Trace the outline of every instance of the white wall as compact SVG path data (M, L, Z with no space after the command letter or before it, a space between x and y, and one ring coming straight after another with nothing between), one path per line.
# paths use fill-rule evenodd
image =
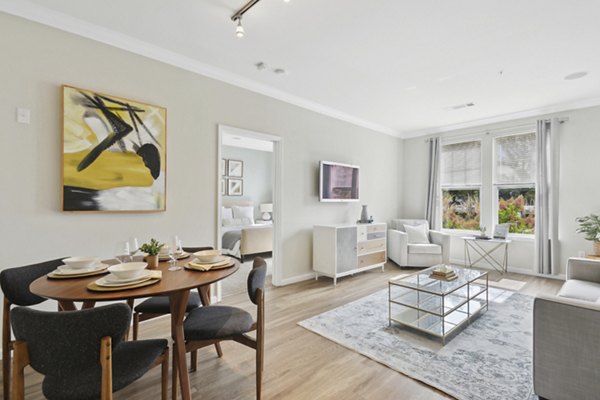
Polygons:
M402 145L399 139L384 135L267 97L61 31L0 13L0 47L3 53L0 68L0 137L3 144L0 148L2 195L0 199L0 240L5 250L0 263L0 269L68 255L85 254L110 257L116 241L134 236L144 240L152 236L163 240L176 233L188 245L214 244L216 240L216 208L218 192L217 125L222 124L281 136L283 149L283 252L282 257L283 279L287 281L310 274L312 264L312 228L313 224L357 220L362 202L369 205L369 210L377 220L386 221L397 216L401 206L400 190ZM61 170L61 83L167 107L167 211L162 213L86 214L69 214L60 212ZM326 204L317 202L318 161L323 159L361 165L361 203ZM15 123L15 107L26 107L32 110L32 122L28 125Z
M589 253L593 250L591 242L585 241L582 236L575 233L576 226L575 217L600 212L600 186L596 184L600 163L598 152L600 145L600 107L590 108L540 116L540 118L561 117L568 117L569 121L560 126L560 153L559 248L561 263L558 273L563 273L567 258L577 255L581 249ZM411 218L424 217L427 191L428 157L428 145L422 137L404 141L404 183L402 187L403 203L403 216ZM534 242L525 240L511 243L509 253L509 270L534 272ZM514 127L535 122L536 118L519 120L448 132L441 135L446 138L476 135L487 131ZM463 241L454 236L452 240L451 258L456 261L462 261L464 257ZM491 176L491 169L486 167L482 174ZM487 222L489 231L492 223ZM491 163L483 163L489 167Z
M273 153L269 152L237 147L227 146L222 146L222 158L226 159L243 160L243 196L223 196L224 199L235 200L246 200L252 203L255 207L255 219L262 219L262 213L258 210L261 203L273 203L273 189L272 185L273 173Z

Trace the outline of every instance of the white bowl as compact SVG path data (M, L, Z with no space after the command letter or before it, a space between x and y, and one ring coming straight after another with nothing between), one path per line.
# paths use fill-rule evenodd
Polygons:
M77 257L72 257L66 258L62 260L67 267L71 269L82 269L91 267L96 265L100 263L100 259L93 257L87 257L79 256Z
M160 248L159 253L159 255L162 256L167 256L169 253L169 247L168 245L164 245Z
M130 262L126 263L123 263L110 266L108 270L118 278L123 280L135 278L143 274L144 270L147 266L147 263L143 262Z
M219 250L202 250L204 251L195 252L194 255L200 262L208 263L217 261L218 260L221 253L221 251Z

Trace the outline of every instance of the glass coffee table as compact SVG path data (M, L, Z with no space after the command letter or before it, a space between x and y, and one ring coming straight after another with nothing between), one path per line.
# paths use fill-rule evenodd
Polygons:
M395 322L440 338L445 345L446 338L478 314L488 309L488 272L455 266L452 267L458 278L450 281L432 277L431 273L439 266L434 266L410 275L389 279L389 321L390 325Z

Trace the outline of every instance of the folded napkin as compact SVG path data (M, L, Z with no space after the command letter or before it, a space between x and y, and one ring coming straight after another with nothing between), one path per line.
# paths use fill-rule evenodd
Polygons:
M214 263L207 264L205 263L200 263L198 259L195 259L187 263L187 266L193 269L204 271L207 271L211 269L216 267L220 267L231 264L231 259L228 258L221 261Z

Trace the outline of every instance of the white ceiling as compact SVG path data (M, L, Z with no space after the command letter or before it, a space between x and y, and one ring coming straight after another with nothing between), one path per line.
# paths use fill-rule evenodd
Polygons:
M562 110L600 104L600 0L451 0L383 0L375 1L351 0L263 0L246 13L243 19L246 35L241 39L235 38L235 25L229 18L247 0L0 0L0 10L44 23L176 65L385 133L405 137ZM562 78L578 70L590 73L583 79L568 81ZM261 60L270 67L260 72L253 65ZM284 68L289 72L283 75L272 74L272 68ZM476 106L455 110L451 107L470 102Z

